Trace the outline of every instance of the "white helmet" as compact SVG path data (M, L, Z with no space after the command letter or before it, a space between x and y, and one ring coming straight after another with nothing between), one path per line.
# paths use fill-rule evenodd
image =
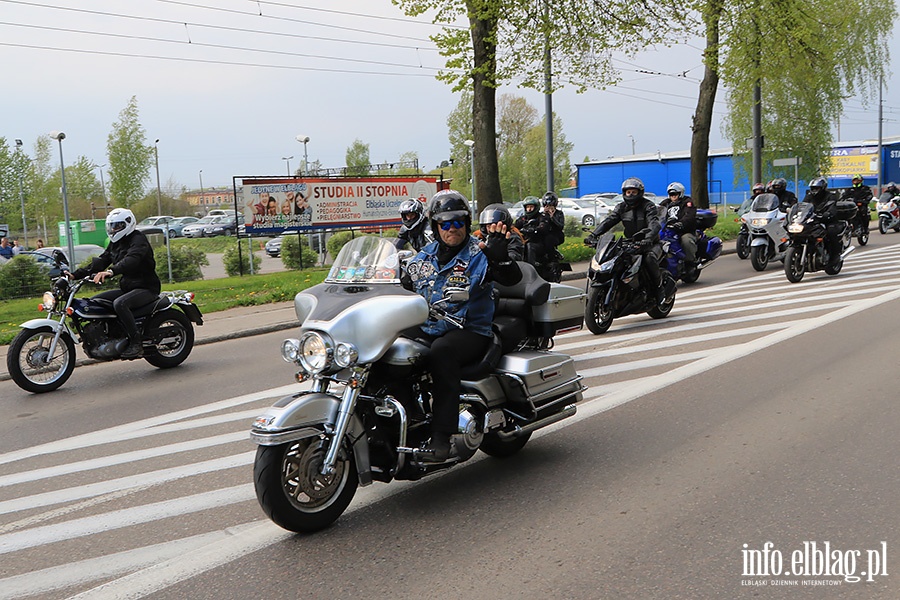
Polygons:
M114 208L108 215L106 219L106 231L111 242L116 242L128 235L135 230L136 222L135 216L129 209L119 208Z
M684 185L677 181L669 184L667 191L667 196L676 195L679 199L684 197L685 193L685 189Z

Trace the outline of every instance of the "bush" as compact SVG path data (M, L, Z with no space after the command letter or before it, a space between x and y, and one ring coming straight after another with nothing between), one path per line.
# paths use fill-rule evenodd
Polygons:
M564 235L567 237L577 237L583 235L581 221L575 217L566 217L564 227Z
M559 252L562 254L566 262L579 262L589 260L594 255L595 249L584 245L583 242L568 242L558 247Z
M318 260L318 254L310 248L305 237L302 242L298 241L297 235L285 235L282 240L281 253L281 258L283 263L288 269L297 270L314 267Z
M22 298L39 296L50 288L50 280L47 270L39 265L31 256L16 255L0 267L0 299Z
M173 282L190 281L204 279L200 267L210 265L205 253L197 248L189 246L176 246L170 244L170 250ZM154 254L156 265L156 273L162 282L168 282L168 264L165 244L155 249Z
M262 259L249 251L246 247L239 249L237 244L234 244L227 248L223 256L223 260L226 272L231 277L237 276L250 273L250 255L253 259L253 273L259 273Z
M328 252L333 259L335 259L342 247L354 237L352 232L348 231L341 231L332 235L329 239L326 244Z

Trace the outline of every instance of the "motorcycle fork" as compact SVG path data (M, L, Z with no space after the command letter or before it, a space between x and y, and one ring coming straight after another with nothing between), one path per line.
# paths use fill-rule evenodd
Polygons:
M368 369L357 367L352 369L352 375L345 387L339 407L332 437L332 442L327 451L321 470L322 475L332 475L335 471L335 465L342 441L347 431L351 416L355 410L357 401L361 391L365 385L368 375Z
M64 311L60 316L59 327L57 328L50 344L46 358L46 364L48 364L54 355L59 340L63 332L69 330L64 323L67 315Z

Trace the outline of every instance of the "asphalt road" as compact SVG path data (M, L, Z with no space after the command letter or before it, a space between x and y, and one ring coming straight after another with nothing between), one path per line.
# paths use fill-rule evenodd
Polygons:
M556 350L572 354L589 387L577 415L535 435L523 452L507 460L477 459L421 482L377 484L362 490L334 527L313 536L288 535L266 520L255 502L250 475L253 449L245 434L255 413L298 386L290 384L292 371L277 355L283 332L200 346L180 368L160 372L142 363L81 366L65 386L52 394L29 396L9 382L0 382L0 485L0 598L265 598L548 598L583 598L900 597L895 557L900 540L898 411L894 410L900 253L900 236L878 236L849 258L841 275L808 274L800 284L789 284L775 264L761 274L733 255L716 262L693 286L681 286L672 315L661 321L641 315L620 319L601 337L583 331L559 337ZM827 545L832 575L818 574L813 558ZM771 572L761 576L761 557Z

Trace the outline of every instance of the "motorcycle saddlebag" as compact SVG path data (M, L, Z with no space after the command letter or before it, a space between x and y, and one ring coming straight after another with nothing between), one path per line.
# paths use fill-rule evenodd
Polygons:
M712 260L716 259L721 254L722 248L722 243L720 238L716 237L712 237L707 240L706 245L705 253L706 257Z
M696 214L697 228L703 230L714 227L717 223L718 215L717 213L707 209L698 209Z
M573 397L570 402L582 400L580 393L581 387L578 381L573 359L566 355L552 352L530 351L520 351L507 354L502 357L496 369L506 396L513 401L532 403L537 408L565 394L579 393L577 397ZM525 383L523 389L520 382Z
M855 202L846 200L836 202L837 212L837 218L843 220L850 220L854 219L857 213L857 207Z
M578 288L564 284L552 283L548 300L542 304L532 307L532 316L536 330L536 334L542 337L551 337L560 332L581 329L583 322L585 299L585 294Z

